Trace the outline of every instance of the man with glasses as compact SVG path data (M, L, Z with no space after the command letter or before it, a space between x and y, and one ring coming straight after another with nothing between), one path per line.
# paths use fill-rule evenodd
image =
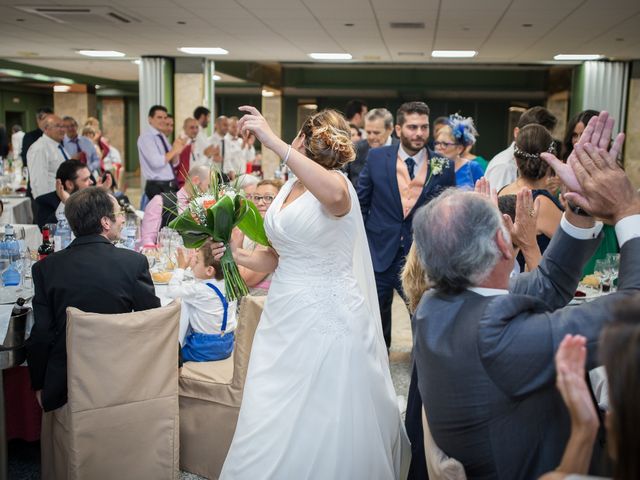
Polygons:
M34 264L32 272L35 294L33 301L34 325L27 343L27 353L32 386L44 411L42 435L44 452L53 440L49 436L53 413L48 413L61 407L67 403L66 326L66 307L74 307L86 312L105 314L125 313L160 307L160 302L155 293L146 258L137 252L115 247L112 243L118 239L125 221L125 215L114 197L101 188L91 187L72 193L66 203L64 212L76 238L67 248L53 254Z

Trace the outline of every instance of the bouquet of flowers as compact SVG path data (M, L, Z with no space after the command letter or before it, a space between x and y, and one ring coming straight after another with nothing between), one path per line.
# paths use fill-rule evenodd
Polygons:
M190 248L199 248L210 238L217 242L222 242L227 248L220 261L225 281L225 294L229 301L236 300L248 294L248 287L240 275L231 250L228 246L233 228L237 226L247 237L259 244L268 246L269 242L264 229L262 217L254 204L245 197L241 189L233 185L224 184L219 171L213 171L209 190L203 193L194 194L189 201L187 208L169 223L169 227L177 231L182 237L185 247ZM192 192L199 192L187 177Z

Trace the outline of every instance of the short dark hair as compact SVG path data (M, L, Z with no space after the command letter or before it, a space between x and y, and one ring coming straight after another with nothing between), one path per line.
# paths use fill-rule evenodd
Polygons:
M79 160L71 159L65 161L60 164L56 172L56 179L60 179L63 184L66 180L75 181L78 175L78 171L84 168L89 168Z
M158 111L162 111L166 113L168 113L168 112L167 108L161 105L153 105L149 110L148 116L150 117L154 117L156 112Z
M430 110L427 104L423 102L419 101L414 101L412 102L407 102L401 105L397 111L396 116L396 124L402 126L405 122L405 115L410 114L416 114L425 115L429 116Z
M437 125L448 125L449 123L449 117L445 116L440 116L442 117L438 117L433 121L433 125L434 127Z
M352 118L357 114L362 113L363 108L367 107L366 103L361 100L355 99L350 101L346 104L345 111L345 118L348 120Z
M76 126L78 126L78 122L72 117L67 115L62 118L63 121L69 121L73 122Z
M197 107L196 107L193 113L193 117L197 120L202 116L210 115L210 113L211 113L209 109L203 106L199 106Z
M172 113L167 113L167 118L169 118L173 119L174 117Z
M203 254L204 265L213 267L215 271L214 278L217 280L221 280L224 278L222 268L220 261L215 258L211 249L206 245L198 250Z
M536 106L529 109L522 113L519 119L517 126L520 129L531 124L537 124L541 125L549 131L551 132L555 127L557 123L557 119L550 111L545 108L540 106Z
M52 109L50 107L46 106L45 107L41 107L37 109L36 114L37 119L42 119L48 115L50 115L54 113Z
M101 221L105 216L115 222L114 206L111 195L101 188L97 187L90 187L83 190L79 190L71 195L65 204L65 215L73 232L76 237L98 234L101 234L103 230Z

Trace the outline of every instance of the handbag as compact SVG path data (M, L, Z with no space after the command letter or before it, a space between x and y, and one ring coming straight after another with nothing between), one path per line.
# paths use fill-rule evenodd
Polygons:
M218 296L222 303L224 311L220 334L211 334L191 332L186 336L182 350L182 356L184 361L204 362L222 360L228 358L231 354L233 350L235 336L233 332L226 333L228 314L228 302L222 293L217 287L210 283L206 283Z

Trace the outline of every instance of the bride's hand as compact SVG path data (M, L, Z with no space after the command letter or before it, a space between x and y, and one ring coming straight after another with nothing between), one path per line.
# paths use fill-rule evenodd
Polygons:
M243 137L250 133L254 134L257 139L268 148L272 147L274 143L278 138L271 129L266 120L256 108L252 106L240 106L239 110L247 113L238 121L238 126Z
M210 248L215 260L220 260L226 250L226 248L222 242L215 242L211 240L208 240L205 245L204 247L206 247Z

